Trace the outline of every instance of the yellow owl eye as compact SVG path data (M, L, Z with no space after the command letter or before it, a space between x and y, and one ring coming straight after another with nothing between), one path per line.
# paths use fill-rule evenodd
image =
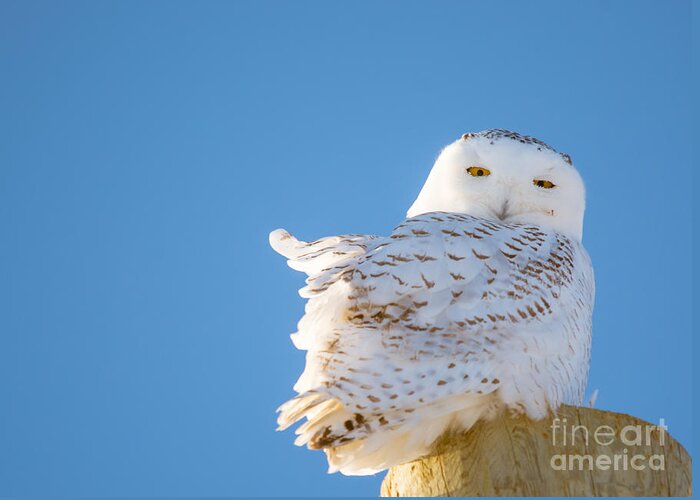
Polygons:
M533 179L533 184L539 187L547 189L550 189L556 186L556 185L549 181L545 180L537 179Z
M483 167L476 166L472 166L466 169L466 171L472 176L476 177L483 176L487 176L491 174L490 170L487 169Z

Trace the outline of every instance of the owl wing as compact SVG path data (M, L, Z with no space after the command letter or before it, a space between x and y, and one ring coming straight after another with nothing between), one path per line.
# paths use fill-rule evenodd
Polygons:
M578 396L581 372L587 365L589 352L576 352L576 333L589 334L593 287L591 264L581 245L561 235L532 226L501 224L461 214L433 212L406 220L386 238L342 237L321 240L291 256L291 266L311 271L302 295L309 298L294 344L308 351L305 371L294 388L300 395L280 407L279 425L282 429L305 416L308 421L298 429L297 445L308 443L308 447L341 450L375 435L424 425L460 409L487 405L496 390L506 403L521 404L530 415L542 415L548 407ZM532 350L538 350L543 365L532 366ZM324 264L310 269L314 259L323 259ZM381 446L381 440L374 440L374 447Z

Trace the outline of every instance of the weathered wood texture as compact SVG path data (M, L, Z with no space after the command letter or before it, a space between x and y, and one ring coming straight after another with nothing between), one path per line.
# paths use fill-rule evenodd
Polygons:
M434 455L390 469L381 486L381 496L689 496L691 492L691 459L685 449L666 432L651 428L652 424L627 415L591 409L564 406L554 415L537 422L521 417L502 417L490 422L481 422L465 434L444 436L436 443ZM559 429L552 430L555 417L559 417ZM583 426L574 430L575 442L571 444L573 426ZM563 432L567 432L567 443L563 442ZM657 470L663 459L663 470ZM636 440L641 434L642 442ZM583 429L587 429L588 440ZM610 435L614 429L614 440Z

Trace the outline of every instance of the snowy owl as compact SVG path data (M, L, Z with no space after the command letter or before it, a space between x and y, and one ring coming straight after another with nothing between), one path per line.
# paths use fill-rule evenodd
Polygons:
M279 408L278 427L283 430L303 418L295 444L326 451L330 472L358 475L371 474L429 453L433 443L443 432L468 430L477 420L490 418L504 411L523 413L538 420L563 403L581 405L588 374L594 289L592 264L581 242L585 200L584 185L570 158L537 139L500 129L465 134L441 152L407 217L389 236L349 235L327 237L306 244L280 228L270 234L271 247L287 258L291 267L309 275L300 295L309 300L292 340L297 348L307 351L305 369L293 389L299 394Z

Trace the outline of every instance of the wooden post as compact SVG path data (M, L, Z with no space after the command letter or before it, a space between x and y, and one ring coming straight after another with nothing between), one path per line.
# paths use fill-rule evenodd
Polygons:
M434 454L419 460L391 468L382 483L381 496L689 496L691 492L691 459L685 449L666 432L641 420L627 415L586 408L563 406L556 414L537 422L524 417L501 417L489 422L480 422L467 433L443 436L436 444Z

